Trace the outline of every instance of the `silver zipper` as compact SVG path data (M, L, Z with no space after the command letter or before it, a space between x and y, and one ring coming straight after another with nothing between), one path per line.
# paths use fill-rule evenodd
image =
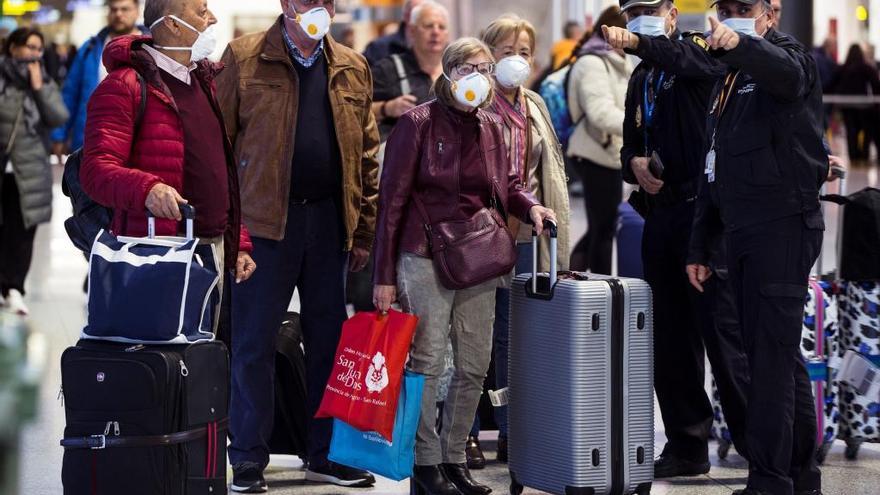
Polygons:
M64 407L64 399L63 386L61 386L60 385L59 390L56 400L60 400L61 402L61 407Z
M183 360L180 360L179 362L181 375L185 377L187 377L189 374L188 368L186 366Z
M136 352L141 350L145 348L145 346L141 344L139 344L125 349L125 352Z
M444 143L441 141L439 142L438 143L438 152L439 154L443 154L444 147Z
M115 436L120 436L120 426L118 422L113 422L114 424L114 432Z
M109 435L111 428L114 422L112 421L108 421L107 423L103 434L105 437Z

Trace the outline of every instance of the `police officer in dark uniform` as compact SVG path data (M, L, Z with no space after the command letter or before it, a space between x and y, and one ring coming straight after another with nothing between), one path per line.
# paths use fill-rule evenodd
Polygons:
M724 409L738 451L744 452L745 394L748 370L728 284L717 276L702 295L689 284L685 269L698 189L704 166L705 121L714 84L725 74L725 67L708 53L709 46L700 33L680 33L676 28L678 12L671 0L622 0L620 4L629 21L628 30L603 27L609 45L639 56L643 61L635 70L629 84L624 125L624 145L621 152L624 180L642 187L629 200L646 219L642 250L646 278L654 292L655 387L668 441L655 466L655 478L700 475L709 472L708 441L714 413L704 387L706 354L710 358Z
M817 425L809 377L799 347L808 276L821 247L824 224L819 202L819 189L829 173L828 159L822 144L822 102L821 85L815 63L806 48L790 37L773 30L775 16L768 0L715 0L722 23L711 18L710 53L729 68L715 88L708 113L708 148L705 158L705 174L698 207L688 273L693 284L699 288L709 277L705 239L714 219L719 219L728 236L728 262L750 367L746 439L749 448L750 466L748 486L741 494L812 495L821 494L821 476L815 461Z

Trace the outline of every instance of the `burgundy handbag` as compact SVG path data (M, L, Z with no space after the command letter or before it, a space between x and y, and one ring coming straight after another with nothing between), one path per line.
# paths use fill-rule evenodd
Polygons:
M493 206L489 208L482 208L467 220L444 221L432 223L423 204L416 194L413 195L414 202L423 219L435 270L443 286L450 290L459 290L473 287L497 277L509 274L515 265L517 257L515 242L502 217L494 206L494 191L493 194Z

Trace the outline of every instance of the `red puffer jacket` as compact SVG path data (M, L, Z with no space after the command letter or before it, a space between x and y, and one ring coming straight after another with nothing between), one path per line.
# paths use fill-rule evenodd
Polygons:
M153 57L140 46L153 40L149 37L124 36L114 39L103 52L103 62L109 73L93 94L88 104L80 182L85 192L97 202L115 209L111 229L118 235L145 236L147 224L145 202L151 188L160 182L183 191L184 133L181 119L169 90L163 81ZM225 139L230 198L229 220L225 233L225 263L228 268L234 267L238 251L251 252L252 244L247 230L240 220L240 202L238 176L231 144ZM222 127L223 121L216 101L213 79L222 66L204 61L199 63L193 74L211 96L212 104ZM147 84L147 101L136 142L132 145L135 119L140 105L141 91L136 72L142 75ZM174 220L156 219L156 235L176 235L179 227Z

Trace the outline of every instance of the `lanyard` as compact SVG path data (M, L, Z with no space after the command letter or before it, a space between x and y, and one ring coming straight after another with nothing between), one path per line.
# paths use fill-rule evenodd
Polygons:
M665 71L661 71L658 80L652 85L654 77L654 71L653 68L646 78L644 83L643 94L644 124L644 139L646 156L649 156L649 129L652 124L655 113L657 98L665 80Z
M736 82L741 71L737 71L727 75L723 86L721 92L718 97L717 104L714 111L715 119L715 124L712 137L711 147L714 151L718 127L722 117L730 100L731 95L733 94Z

